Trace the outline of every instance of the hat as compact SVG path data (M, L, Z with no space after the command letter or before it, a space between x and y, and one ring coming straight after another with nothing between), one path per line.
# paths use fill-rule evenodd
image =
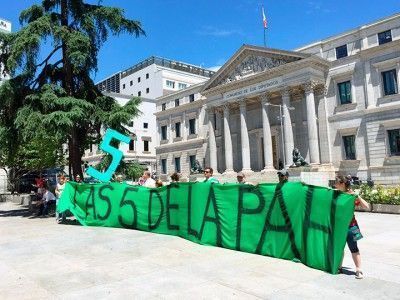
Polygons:
M246 176L242 173L244 172L238 172L237 175L237 177L244 177Z
M289 177L289 173L288 172L286 169L281 169L283 170L280 170L276 173L279 175L281 175Z

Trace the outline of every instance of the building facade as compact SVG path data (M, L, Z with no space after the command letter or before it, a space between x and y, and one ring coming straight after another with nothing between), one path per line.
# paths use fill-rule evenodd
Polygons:
M115 74L98 83L97 86L101 91L119 93L127 95L142 97L153 99L185 88L208 80L215 72L206 69L185 63L153 56L121 72Z
M183 179L188 179L191 170L197 161L204 166L207 147L206 138L207 125L205 122L205 98L200 95L200 91L205 84L201 83L174 93L161 97L157 99L156 117L157 135L158 138L156 151L157 155L157 172L160 176L162 180L167 180L169 175L175 172L182 174Z
M185 148L180 155L185 157L196 149L204 149L204 165L209 165L224 178L234 178L234 172L243 171L258 181L269 180L278 168L292 166L292 149L297 148L310 165L307 170L347 174L359 177L363 180L371 179L381 184L398 184L400 180L400 96L399 92L400 70L400 13L370 24L292 51L287 51L246 45L242 46L200 90L203 115L199 113L197 122L204 125L203 138L205 143L201 146L189 147L188 142L176 141L170 138L157 148L157 161L162 159L159 147L168 145L171 154ZM173 119L183 117L183 112L179 114L175 107L167 106L163 113L157 112L158 122L170 118L167 134L173 136ZM166 99L161 97L157 102L157 108ZM181 173L186 174L190 172L181 165ZM191 106L201 105L195 102Z
M123 152L125 162L136 161L153 172L156 168L156 158L155 154L156 138L156 121L154 117L154 112L156 109L156 101L153 99L141 98L141 102L139 108L141 114L130 121L127 128L131 133L131 139L129 144L120 143L119 149ZM92 165L99 163L105 154L100 150L98 149L97 145L92 145L90 149L86 150L85 155L82 159ZM114 93L105 93L106 96L113 97L120 105L124 105L133 97Z

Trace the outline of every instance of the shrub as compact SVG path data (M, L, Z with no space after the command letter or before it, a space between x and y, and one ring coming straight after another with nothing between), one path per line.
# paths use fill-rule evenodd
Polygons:
M360 186L358 193L361 197L370 203L379 204L393 204L400 205L400 186L392 187L385 187L377 185L372 188L365 184Z

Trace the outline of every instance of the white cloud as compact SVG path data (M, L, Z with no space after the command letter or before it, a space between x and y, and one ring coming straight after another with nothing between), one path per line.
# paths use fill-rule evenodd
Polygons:
M212 71L216 72L223 66L219 65L217 66L215 66L207 68L208 69Z
M196 34L210 36L221 37L225 37L233 35L243 35L243 31L239 29L225 29L219 28L212 26L203 26L201 29L195 32Z

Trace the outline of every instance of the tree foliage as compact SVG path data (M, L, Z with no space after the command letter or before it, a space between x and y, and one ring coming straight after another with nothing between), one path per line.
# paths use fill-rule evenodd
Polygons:
M44 132L48 138L44 141L57 144L60 149L63 143L67 143L69 159L74 175L78 174L82 175L81 159L88 144L98 142L101 129L109 127L126 134L125 126L134 117L139 114L138 106L140 102L140 98L133 98L125 106L120 106L113 98L105 96L97 89L91 77L97 70L99 50L109 36L127 33L138 37L145 34L139 21L126 19L122 9L86 3L82 0L43 0L40 5L34 5L21 12L20 17L22 28L17 32L9 34L0 34L0 64L4 64L4 71L12 76L11 80L0 87L0 132L1 144L0 156L3 161L3 165L14 166L16 150L27 141L32 141L38 146ZM44 56L40 55L46 47L43 45L52 45Z

